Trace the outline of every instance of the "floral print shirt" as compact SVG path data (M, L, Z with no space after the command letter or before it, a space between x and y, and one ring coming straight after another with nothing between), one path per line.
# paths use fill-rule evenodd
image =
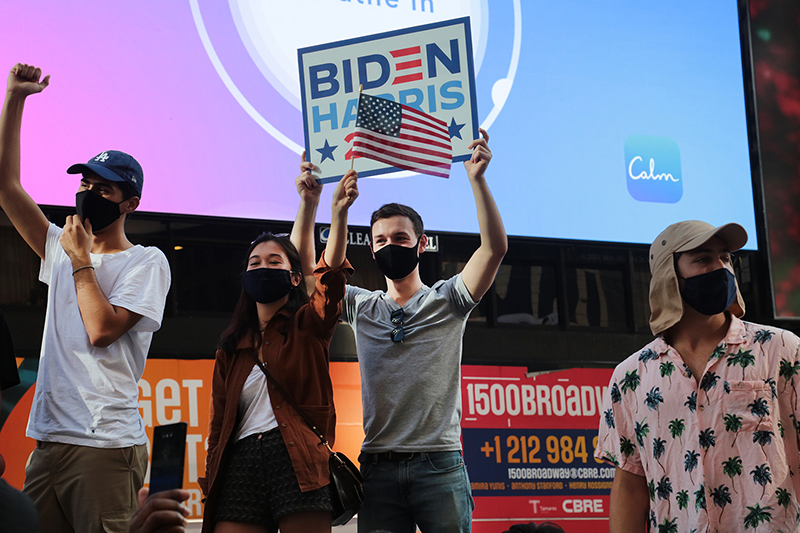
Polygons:
M797 532L800 519L800 475L798 455L800 364L798 357L799 338L786 330L745 322L733 317L727 335L713 352L698 383L678 353L661 336L617 366L610 382L601 419L596 456L632 473L646 477L651 502L649 517L650 530L667 533L756 531Z

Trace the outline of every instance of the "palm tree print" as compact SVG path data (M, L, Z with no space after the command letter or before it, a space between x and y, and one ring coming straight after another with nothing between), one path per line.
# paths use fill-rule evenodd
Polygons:
M604 416L606 425L610 428L615 428L615 421L613 411L613 409L609 409L604 412Z
M621 390L622 393L627 393L629 390L633 392L637 389L639 385L641 380L636 369L631 371L627 371L622 381Z
M619 466L619 462L615 454L609 453L611 452L606 452L605 455L604 460L605 460L615 465L615 466Z
M721 485L718 487L713 489L711 492L712 501L716 506L721 508L719 518L720 523L721 519L725 506L732 503L732 501L729 490L725 485Z
M704 451L707 452L710 447L714 447L715 445L716 438L714 430L710 428L706 428L700 432L699 437L699 442Z
M785 359L781 359L779 366L779 376L785 379L784 387L782 393L791 380L792 387L794 385L794 376L798 375L798 372L800 372L800 362L796 361L793 363Z
M655 497L656 491L655 484L654 480L651 479L648 483L648 488L649 496L651 501L655 502Z
M644 448L644 439L648 434L650 430L645 418L640 422L636 422L634 428L636 439L640 447Z
M746 506L749 511L743 522L746 530L752 527L755 531L758 526L765 522L771 522L772 517L771 512L773 507L769 506L761 507L758 503L753 506Z
M738 493L735 488L734 477L742 475L743 469L742 459L738 456L733 456L735 457L730 457L722 463L723 469L724 474L730 478L732 483L732 487L735 493L739 494Z
M788 507L791 502L791 493L787 490L779 487L776 491L776 497L777 501L780 506L784 507L785 512L785 516L788 516Z
M671 435L673 439L678 438L682 445L682 435L685 429L685 424L684 419L679 419L677 418L670 421L668 427Z
M756 400L747 406L750 410L751 414L759 417L759 423L757 427L758 428L763 420L765 416L769 415L770 411L769 406L765 398L757 398Z
M772 438L775 434L771 431L762 430L758 430L753 433L753 443L757 443L761 448L766 460L768 456L764 450L764 446L772 443Z
M747 405L753 415L762 418L770 413L769 406L766 399L762 398L758 398L750 404Z
M723 389L726 394L730 394L731 390L729 382L726 379L723 384Z
M688 490L681 490L676 494L676 498L679 510L683 510L687 509L689 500L689 495Z
M693 375L690 368L684 362L683 365L683 372L684 376L688 378L692 378L694 376Z
M640 353L638 357L638 361L642 362L645 372L647 372L647 362L659 358L658 353L651 349L645 349Z
M700 509L706 510L706 504L705 489L704 484L701 484L697 491L694 492L695 502L695 510L697 511Z
M712 358L717 359L721 359L725 354L727 352L728 346L727 344L723 342L715 348L711 355L710 359Z
M716 387L717 382L720 378L720 376L713 372L708 372L703 375L700 383L700 387L705 393L708 401L708 393L710 389Z
M768 330L763 329L759 331L754 335L754 342L758 342L762 345L770 340L774 333Z
M773 400L777 399L777 387L774 378L770 377L768 378L763 380L765 384L769 384L772 394L772 396Z
M621 392L624 394L630 391L635 393L641 381L641 379L636 370L631 371L627 371L623 379L622 378ZM635 403L637 413L638 411L638 403Z
M784 384L783 391L785 391L787 385L791 383L792 387L792 404L796 406L797 404L797 392L794 386L794 376L796 376L800 370L800 362L796 361L792 364L789 360L781 359L779 366L779 375L784 378Z
M735 442L738 437L738 433L742 426L743 417L740 416L733 413L729 413L724 415L723 419L725 426L726 432L732 432L736 434L732 442L731 447L735 446Z
M756 466L750 473L753 478L754 483L756 483L762 486L762 494L761 498L763 498L767 484L772 482L772 477L771 472L769 467L766 463L761 465Z
M621 393L619 387L616 382L614 383L611 388L611 393L610 391L612 402L613 403L620 403L621 401Z
M672 486L670 479L666 476L662 476L656 488L656 494L659 500L667 500L667 514L669 514L669 510L670 506L669 498L673 491Z
M677 525L676 524L677 518L670 519L665 519L663 523L658 524L658 533L678 533Z
M657 524L657 519L654 511L651 508L648 521L652 528L655 528Z
M634 453L635 449L635 445L628 438L624 436L620 438L620 452L626 457L630 457Z
M742 380L745 380L745 371L747 367L755 364L755 357L752 353L752 350L742 350L740 347L736 354L729 354L727 362L728 367L737 365L742 368Z
M657 422L659 428L660 426L660 419L659 404L664 402L663 396L660 391L660 388L654 386L646 395L644 402L648 409L652 411L653 410L657 412Z
M688 408L692 412L696 412L697 400L697 394L694 390L687 398L686 402L684 402L684 406Z
M665 473L665 469L663 465L660 461L660 457L664 454L665 450L665 445L666 441L657 437L653 438L653 455L656 460L661 467Z
M800 433L800 424L794 414L793 413L789 415L790 420L791 418L793 428L794 428L797 433Z
M693 450L689 450L685 453L684 460L684 467L685 471L689 472L691 482L694 484L691 472L698 466L699 453Z
M671 390L671 376L676 368L674 364L670 361L664 361L659 366L659 372L661 377L667 377L669 381L670 386L669 387Z

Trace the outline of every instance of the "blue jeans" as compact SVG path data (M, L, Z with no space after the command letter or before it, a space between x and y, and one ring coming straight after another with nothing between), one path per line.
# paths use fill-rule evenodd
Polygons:
M471 529L472 511L474 507L467 471L460 451L416 453L410 460L399 460L376 459L374 455L362 453L360 458L365 498L363 506L358 515L358 533L384 532L399 533L414 533L416 524L422 533L469 533Z

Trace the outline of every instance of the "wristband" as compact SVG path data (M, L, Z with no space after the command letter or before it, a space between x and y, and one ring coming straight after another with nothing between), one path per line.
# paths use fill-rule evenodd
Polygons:
M90 265L86 265L78 268L74 270L72 274L73 276L78 272L85 269L93 269L94 271L94 266Z

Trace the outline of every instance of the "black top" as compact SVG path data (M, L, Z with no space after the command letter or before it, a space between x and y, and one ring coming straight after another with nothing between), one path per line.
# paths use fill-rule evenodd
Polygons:
M10 332L2 309L0 309L0 390L4 390L20 383L13 345Z
M26 495L12 487L4 480L0 477L0 533L39 533L39 518L32 500Z

